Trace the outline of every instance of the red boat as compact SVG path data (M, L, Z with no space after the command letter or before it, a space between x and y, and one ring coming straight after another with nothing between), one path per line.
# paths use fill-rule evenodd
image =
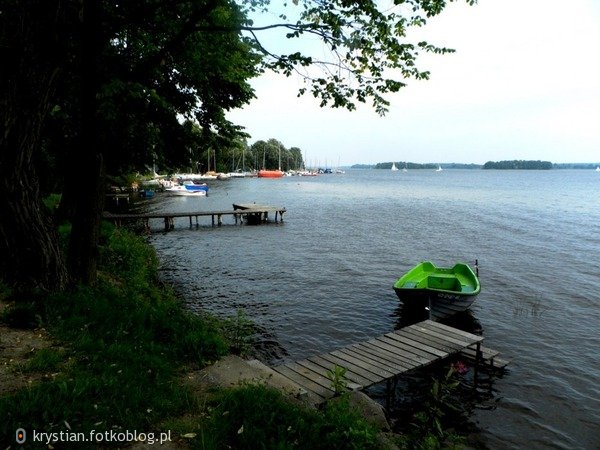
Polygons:
M283 177L284 173L280 170L259 170L258 175L258 177L265 178L279 178Z

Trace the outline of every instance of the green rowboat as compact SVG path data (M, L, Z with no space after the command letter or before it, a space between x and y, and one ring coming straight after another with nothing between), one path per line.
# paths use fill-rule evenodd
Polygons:
M408 307L427 307L432 318L443 318L467 309L473 302L480 291L480 283L477 276L468 264L458 263L450 268L437 267L429 261L420 263L397 280L393 287L400 300Z

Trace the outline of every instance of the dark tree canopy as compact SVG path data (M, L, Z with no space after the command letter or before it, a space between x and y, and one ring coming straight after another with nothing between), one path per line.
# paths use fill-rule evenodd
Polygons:
M106 174L117 175L155 163L171 168L203 160L220 151L235 166L235 149L245 149L243 128L227 120L227 112L248 103L255 95L248 81L267 69L287 75L297 72L307 82L298 94L311 93L322 106L356 108L356 102L371 102L377 113L384 114L389 104L384 96L399 90L408 79L426 79L430 74L415 67L420 52L446 53L452 50L422 42L410 43L406 36L408 28L422 26L428 18L441 12L448 2L441 0L348 1L344 0L297 0L282 4L265 0L132 0L118 3L111 0L4 0L0 5L0 115L3 127L0 139L0 272L7 283L53 289L63 287L67 267L73 282L93 283ZM55 227L41 205L40 179L44 190L63 189L62 204L73 224L67 259L58 246ZM282 30L284 39L318 38L328 50L328 58L292 51L288 53L272 51L261 37L265 30ZM298 166L301 152L269 141L263 155L272 166L276 147L282 151L281 168ZM282 11L273 23L256 26L251 19L268 10ZM21 252L26 258L10 259Z
M534 160L507 160L503 161L489 161L484 164L483 169L510 170L549 170L553 167L552 163L548 161Z

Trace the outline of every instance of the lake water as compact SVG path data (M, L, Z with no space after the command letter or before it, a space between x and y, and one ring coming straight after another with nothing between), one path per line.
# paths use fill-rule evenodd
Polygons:
M380 170L348 170L346 174L274 179L236 179L213 183L208 198L156 196L147 207L157 211L230 210L233 203L253 202L287 207L283 223L264 226L233 226L233 219L225 216L223 228L209 228L210 218L200 219L205 226L190 230L184 217L172 233L156 232L150 238L161 259L161 275L183 293L188 307L228 316L240 309L261 328L262 358L271 363L304 358L390 332L401 324L401 308L392 287L396 278L420 261L429 260L441 266L479 260L482 290L471 309L471 317L485 338L484 344L501 352L501 356L512 361L506 374L494 382L496 409L474 411L472 419L481 445L491 449L524 448L600 449L600 173L581 170L525 171L448 170L415 170L405 173Z

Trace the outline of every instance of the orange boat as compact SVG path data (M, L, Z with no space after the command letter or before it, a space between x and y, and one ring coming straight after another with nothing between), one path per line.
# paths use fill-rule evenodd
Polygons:
M279 178L283 177L284 173L280 170L259 170L258 175L258 177L265 178Z

